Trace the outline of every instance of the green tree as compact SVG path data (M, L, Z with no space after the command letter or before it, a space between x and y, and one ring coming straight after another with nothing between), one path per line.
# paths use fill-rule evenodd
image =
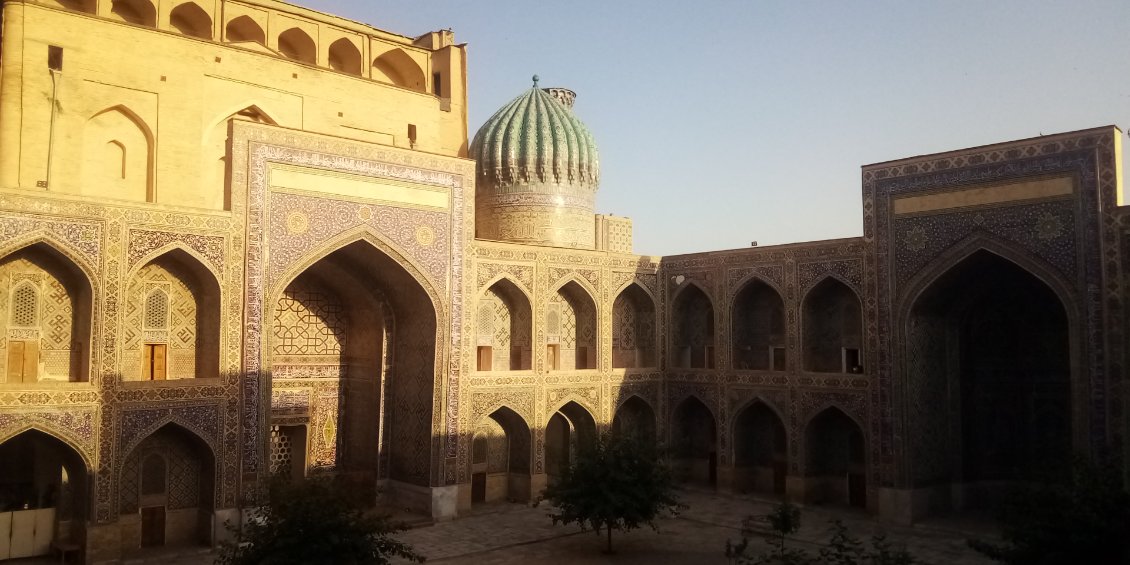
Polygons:
M674 493L675 486L671 471L661 458L655 443L617 434L604 433L589 445L580 447L576 458L557 483L547 488L544 495L555 507L555 511L549 514L555 524L577 523L582 529L592 529L599 535L603 529L606 534L607 543L605 552L612 553L612 530L628 531L646 524L656 530L655 519L664 511L676 512L680 505Z
M1130 498L1116 465L1111 463L1096 463L1080 458L1073 463L1070 481L1057 483L1049 482L1019 488L1006 499L999 512L998 518L1004 544L971 538L968 542L971 547L994 560L1010 564L1051 565L1074 563L1130 563Z
M223 565L282 565L323 564L375 565L389 563L392 558L397 557L417 562L425 561L410 546L393 538L391 534L404 528L390 524L385 518L366 511L361 501L366 498L353 495L354 490L343 483L327 478L311 478L303 481L291 482L281 479L273 479L269 491L269 503L252 511L250 518L240 527L227 524L235 540L222 544L216 563Z

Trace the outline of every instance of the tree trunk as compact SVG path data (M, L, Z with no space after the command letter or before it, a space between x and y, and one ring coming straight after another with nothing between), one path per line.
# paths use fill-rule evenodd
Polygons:
M607 540L607 544L605 553L609 554L613 554L612 545L612 529L610 525L606 524Z

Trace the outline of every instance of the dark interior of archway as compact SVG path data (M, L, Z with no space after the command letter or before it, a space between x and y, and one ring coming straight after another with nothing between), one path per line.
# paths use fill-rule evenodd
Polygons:
M862 372L860 353L862 344L862 313L859 298L851 288L834 278L828 277L810 291L804 301L803 321L804 366L806 370L820 372Z
M692 397L682 402L676 409L673 415L672 440L672 451L677 478L689 482L715 484L717 475L716 426L713 416L702 402Z
M530 450L531 446L529 429L521 417L508 408L502 407L491 414L490 418L499 424L505 432L508 443L508 468L510 472L528 473L530 465Z
M785 332L784 327L784 306L780 296L773 288L761 281L752 281L741 290L735 299L733 314L733 364L736 369L767 370L771 368L771 347L784 347Z
M436 312L426 291L399 263L366 241L359 241L347 245L318 261L300 276L313 276L336 293L349 316L347 342L357 342L346 349L344 362L358 364L357 370L348 370L344 413L339 415L343 430L338 435L339 448L345 448L341 458L346 469L370 474L377 467L379 414L383 404L385 428L382 433L388 440L388 478L422 486L433 483L431 457L434 438L431 432L437 326ZM393 365L387 379L386 399L379 399L381 343L387 325L393 325L388 337ZM370 353L357 354L362 349Z
M676 297L674 307L674 318L673 339L674 343L672 364L676 367L687 368L714 368L714 312L712 303L705 293L695 285L690 285Z
M613 368L626 368L651 367L655 365L655 308L651 298L638 284L632 283L615 300L613 306L612 358Z
M0 512L46 508L55 508L57 520L81 520L85 515L86 485L87 473L81 457L70 447L56 438L35 430L30 430L0 444Z
M785 429L780 419L768 406L761 402L755 402L739 413L736 419L734 431L735 463L735 488L741 491L750 490L764 492L783 493L785 488L786 464L786 446Z
M615 414L612 423L612 433L634 438L640 441L654 442L656 438L656 425L654 412L647 403L636 396L632 396L622 404Z
M825 502L863 507L867 505L866 484L866 457L863 433L857 423L837 408L833 407L824 410L811 421L806 429L807 465L806 470L812 492L807 495L813 502Z
M924 453L915 460L918 480L929 477L931 464L948 472L948 477L966 482L1063 478L1068 470L1071 451L1070 369L1067 318L1061 302L1048 286L1018 265L982 250L958 264L939 279L922 295L912 312L909 329L912 395L925 410L915 415L920 421L912 441L923 441L928 449L949 451L949 455ZM944 445L930 438L930 434L949 439Z

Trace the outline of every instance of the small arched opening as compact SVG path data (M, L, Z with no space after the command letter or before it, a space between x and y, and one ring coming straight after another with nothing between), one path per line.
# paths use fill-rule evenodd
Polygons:
M65 442L51 435L33 429L24 432L0 444L0 532L6 543L0 544L0 560L49 555L52 545L81 545L85 539L85 525L88 517L89 499L87 494L89 473L84 461L77 451Z
M863 508L867 507L866 461L865 442L862 430L856 422L836 407L828 407L811 420L807 427L805 436L807 461L806 470L806 498L808 502L818 504L848 505Z
M672 364L676 368L711 369L715 367L715 350L714 311L711 299L696 285L690 284L679 293L674 300L672 316L673 333Z
M672 458L673 470L677 479L689 483L713 487L717 482L717 431L715 419L710 410L697 397L691 396L681 401L673 412L671 434Z
M474 432L472 452L472 505L506 500L518 502L528 501L531 493L530 466L531 454L531 437L529 428L518 414L506 407L500 407L479 423Z
M619 294L613 304L612 333L612 368L648 368L656 366L655 342L656 338L656 322L654 301L638 284L632 283Z
M862 312L860 300L852 289L835 277L827 277L809 291L803 302L803 353L804 370L812 372L863 373L862 338Z
M755 401L740 411L735 419L733 436L734 440L734 488L739 492L755 492L778 495L784 495L786 486L787 466L786 452L787 448L785 427L778 415L763 402Z

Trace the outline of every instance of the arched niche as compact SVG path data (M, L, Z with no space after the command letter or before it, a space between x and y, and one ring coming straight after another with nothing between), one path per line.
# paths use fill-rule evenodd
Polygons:
M80 382L88 380L90 368L90 348L93 300L90 282L83 271L68 258L47 243L37 243L0 258L0 293L0 326L6 339L0 341L0 358L4 363L4 383L29 385L39 382Z
M111 0L111 16L128 23L152 27L156 27L156 9L153 3L146 0Z
M170 423L153 432L134 447L126 456L120 470L118 507L122 524L122 547L172 547L211 546L216 495L216 466L213 451L200 437L179 425Z
M915 298L904 316L906 396L913 485L941 491L939 510L990 507L1000 501L1010 485L1035 480L1060 480L1069 477L1073 448L1072 378L1069 317L1059 294L1032 271L996 253L982 249L965 256L931 281Z
M548 420L545 431L545 455L547 480L552 484L559 480L575 459L577 452L593 442L596 437L596 425L593 416L582 406L574 401L569 401L560 407Z
M476 370L484 371L529 370L532 365L532 316L528 297L510 280L503 278L492 284L479 299L476 317Z
M225 37L226 41L234 43L253 43L265 47L266 43L266 35L262 26L248 15L241 15L228 22L225 29Z
M643 442L656 442L657 435L656 417L654 411L648 403L636 395L632 395L619 406L614 415L611 428L613 433L638 439Z
M82 157L83 175L81 193L111 199L152 202L154 198L152 187L153 139L150 128L133 112L123 106L116 106L93 115L85 124L83 130L83 152Z
M360 76L362 72L363 63L361 54L355 43L347 38L340 38L332 43L329 47L328 54L328 61L331 68L337 71Z
M783 371L786 367L786 337L784 303L779 293L772 286L758 279L753 279L744 284L735 297L731 314L732 328L732 361L734 369L743 370L770 370Z
M861 302L853 289L834 277L827 277L811 289L805 297L802 305L803 351L804 370L814 372L847 373L860 373L864 371L863 364L862 334L863 324Z
M684 482L709 486L717 485L717 428L716 421L711 411L696 396L689 396L681 401L672 413L671 428L671 447L673 471L677 479Z
M85 527L89 513L89 482L90 472L79 452L66 442L50 434L32 428L0 443L0 509L5 515L6 557L14 559L49 555L53 544L69 544L85 538Z
M505 500L518 501L528 501L531 493L530 467L531 457L531 435L529 427L521 416L507 407L500 407L481 421L474 431L471 462L472 504L496 502Z
M382 54L375 59L372 66L372 78L379 81L388 83L420 92L424 92L426 88L424 72L416 62L401 49L395 48Z
M740 492L750 491L781 496L785 492L787 471L787 446L785 426L776 412L763 402L754 401L742 409L735 418L733 434L734 452L734 489Z
M151 260L135 271L128 284L124 315L125 339L123 345L122 380L148 381L219 377L220 323L220 286L214 275L196 257L177 247Z
M278 49L280 53L290 59L313 65L317 63L317 49L314 40L304 31L298 28L291 28L282 32L278 37Z
M384 479L428 487L431 465L429 450L419 448L432 444L432 408L437 340L437 314L429 292L405 267L401 260L391 257L382 243L363 238L341 245L292 276L276 300L269 343L273 387L292 388L306 387L312 378L336 384L333 400L325 400L310 424L317 432L308 435L311 465L345 471L371 489Z
M93 14L96 12L96 0L48 0L48 3L57 5L67 9Z
M616 298L613 304L612 327L612 368L647 368L656 366L656 321L654 300L639 284L631 283Z
M806 455L806 499L808 503L842 505L848 505L863 508L867 507L866 452L865 436L860 426L837 407L831 406L826 408L809 421L805 433Z
M560 287L551 297L546 307L547 315L546 331L547 335L547 365L550 370L579 370L596 369L598 365L596 305L589 293L575 281L569 281Z
M201 183L200 190L203 207L227 210L231 210L231 180L229 142L230 123L235 120L241 120L272 125L278 125L275 119L257 105L251 104L230 113L219 114L206 133L202 143L201 152L202 159L199 178Z
M675 297L672 308L672 365L677 368L706 369L715 367L715 345L714 310L712 302L703 290L694 284L688 284Z
M170 14L170 25L182 34L203 39L211 40L213 36L213 26L211 16L200 6L193 2L185 2L173 8Z

